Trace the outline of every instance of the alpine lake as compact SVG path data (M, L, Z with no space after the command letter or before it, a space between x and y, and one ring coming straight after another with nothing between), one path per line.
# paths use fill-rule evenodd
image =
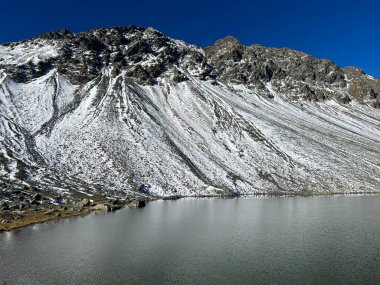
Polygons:
M152 201L144 208L133 209L127 208L111 213L93 213L85 217L65 219L34 225L8 232L0 233L0 284L237 284L380 284L380 195L355 195L349 196L273 197L254 197L227 199L196 199L189 198L172 201Z

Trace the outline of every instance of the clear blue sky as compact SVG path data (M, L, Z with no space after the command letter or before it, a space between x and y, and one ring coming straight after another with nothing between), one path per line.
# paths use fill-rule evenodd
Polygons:
M66 28L74 32L85 31L92 28L130 25L151 26L172 37L200 46L212 44L216 40L227 35L233 35L246 45L256 43L276 47L287 47L305 52L320 58L329 58L342 67L353 65L362 68L368 73L380 79L380 1L366 0L329 1L295 0L250 1L234 0L226 1L174 0L129 0L123 1L119 0L97 1L99 0L33 1L19 0L17 1L2 1L0 11L0 43L26 39L43 32Z

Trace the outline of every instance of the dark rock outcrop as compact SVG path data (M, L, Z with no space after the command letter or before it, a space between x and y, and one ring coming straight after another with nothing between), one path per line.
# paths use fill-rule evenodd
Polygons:
M128 207L135 208L141 208L146 206L146 201L144 200L134 200L130 201L127 205Z

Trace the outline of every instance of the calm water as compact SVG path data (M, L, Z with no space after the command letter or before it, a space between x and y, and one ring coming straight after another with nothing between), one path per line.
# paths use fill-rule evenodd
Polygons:
M110 214L93 214L89 216L32 226L9 233L0 233L0 284L97 284L380 284L380 196L334 197L259 198L222 200L218 199L197 199L152 202L144 209L126 209Z

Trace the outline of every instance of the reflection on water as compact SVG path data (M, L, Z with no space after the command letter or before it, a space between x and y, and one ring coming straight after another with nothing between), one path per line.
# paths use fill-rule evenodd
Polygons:
M380 284L380 215L380 196L333 197L300 197L236 199L186 199L175 201L156 201L141 209L124 209L118 212L105 214L101 213L79 218L62 220L33 226L11 232L0 234L0 281L12 284L206 284Z

